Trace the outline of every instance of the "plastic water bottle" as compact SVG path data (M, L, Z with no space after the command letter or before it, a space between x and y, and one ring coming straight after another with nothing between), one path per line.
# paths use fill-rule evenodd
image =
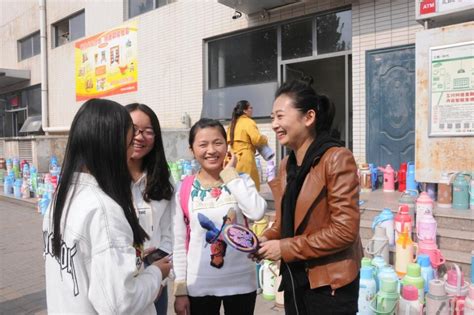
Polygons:
M404 315L418 315L422 314L423 304L419 300L418 295L418 291L416 287L412 285L407 285L402 288L402 292L399 303L398 310L397 314Z
M421 275L424 281L424 289L425 295L429 290L429 283L433 278L434 280L434 271L431 265L429 256L424 254L419 254L417 258L417 263L420 265L421 269Z
M4 179L4 193L5 195L9 195L13 194L14 177L12 176L7 175Z
M370 304L376 293L376 283L373 277L373 267L362 267L360 271L359 297L358 302L358 310L359 310L357 314L364 315L372 315L375 313L370 309Z
M403 286L410 285L411 285L415 286L418 290L418 298L421 303L425 302L424 301L424 281L422 277L421 276L421 270L420 266L416 263L410 263L407 268L407 272L406 274L401 281Z
M16 179L14 183L14 196L17 198L21 198L21 192L22 182L24 182L20 179Z

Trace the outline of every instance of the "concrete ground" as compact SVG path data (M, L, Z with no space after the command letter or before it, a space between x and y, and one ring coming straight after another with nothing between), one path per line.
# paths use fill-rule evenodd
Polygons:
M44 270L43 251L43 245L41 232L42 216L36 212L35 205L24 201L10 198L0 195L0 314L47 314ZM258 294L255 314L262 315L284 314L283 309L275 307L273 302L266 301ZM172 295L170 294L168 314L174 314ZM171 285L168 290L171 293Z

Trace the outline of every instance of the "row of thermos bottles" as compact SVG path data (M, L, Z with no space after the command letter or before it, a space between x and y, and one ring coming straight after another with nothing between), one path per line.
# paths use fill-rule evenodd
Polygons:
M474 171L442 172L440 177L437 183L417 183L415 180L415 164L412 162L405 162L400 165L399 171L395 171L389 163L384 167L378 167L373 164L363 163L358 165L358 170L360 182L360 192L364 193L372 191L381 186L384 192L392 192L396 190L403 192L408 191L413 192L417 192L419 188L428 193L432 200L437 202L439 207L465 210L470 208L474 209Z
M437 228L437 223L433 215L433 208L434 202L425 191L418 196L405 193L401 197L398 212L394 215L390 209L386 208L374 218L372 225L373 235L364 248L367 257L363 257L360 275L359 314L401 314L406 315L425 314L454 315L474 314L474 286L464 279L464 275L461 269L455 264L445 274L441 276L441 266L445 265L445 259L436 242ZM393 266L389 264L390 249L394 249L395 253ZM474 271L471 265L471 283L474 282Z

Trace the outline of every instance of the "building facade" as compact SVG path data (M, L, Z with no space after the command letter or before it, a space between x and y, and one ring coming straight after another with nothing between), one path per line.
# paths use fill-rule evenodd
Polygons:
M262 132L268 135L272 146L281 153L271 129L269 117L275 90L283 81L304 76L311 76L318 91L328 95L338 108L332 132L353 151L358 162L374 162L379 165L391 163L396 169L401 161L415 160L415 129L415 113L420 105L416 100L416 48L417 34L431 27L417 23L419 0L298 0L237 1L225 0L123 0L69 1L27 0L19 2L1 1L0 43L1 48L0 69L8 74L0 82L0 155L31 153L41 147L35 139L51 139L41 155L58 154L64 145L64 136L60 142L55 141L58 135L67 134L71 121L83 101L78 101L77 92L78 67L76 63L78 42L129 23L136 25L136 91L106 96L122 104L138 102L147 104L157 112L163 129L174 137L168 141L170 152L179 152L170 158L175 159L187 154L185 137L179 132L203 116L229 120L233 106L239 99L248 99L253 105L257 122ZM32 133L20 132L27 118L39 116L45 136L27 136L35 133L34 123L29 129ZM440 146L453 141L474 147L473 136L449 137L440 140ZM474 169L472 160L458 159L450 166L457 169ZM460 21L455 19L442 25L461 23L472 30L474 25L463 17ZM435 175L423 177L423 181L436 181ZM416 140L422 142L429 136L423 136Z

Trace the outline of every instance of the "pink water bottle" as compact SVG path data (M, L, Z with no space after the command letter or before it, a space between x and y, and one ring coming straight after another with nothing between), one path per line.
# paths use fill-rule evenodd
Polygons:
M411 235L412 229L412 222L410 214L408 205L401 205L399 208L398 212L395 217L394 221L395 227L395 239L399 239L399 234L406 230L407 231L409 235Z
M437 223L433 216L428 213L426 213L419 219L418 224L416 227L417 235L417 240L428 240L426 239L436 240Z
M395 190L395 181L396 183L395 172L394 170L389 163L385 168L381 167L378 168L383 172L384 183L383 184L383 191L386 192L394 192Z
M432 215L433 209L433 202L432 200L426 192L421 192L416 202L416 226L418 226L419 220L423 215L428 214Z
M440 250L439 250L435 241L435 240L431 239L427 239L425 240L420 240L418 243L418 254L425 254L429 256L430 258L431 265L433 269L437 269L437 268L445 263L445 259L442 254Z

